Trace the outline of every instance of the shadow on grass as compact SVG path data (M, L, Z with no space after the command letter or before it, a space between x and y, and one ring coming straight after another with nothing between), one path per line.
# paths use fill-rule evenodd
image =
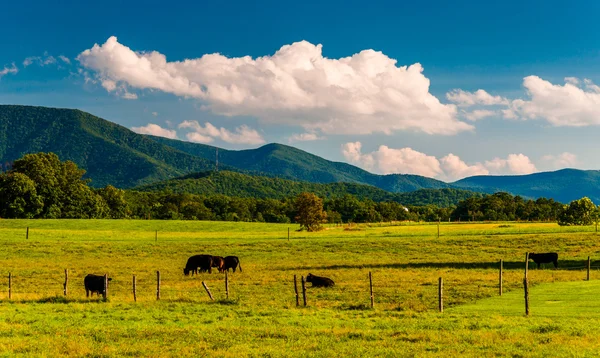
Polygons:
M109 302L108 297L106 300L102 298L93 299L85 298L71 298L63 296L51 296L47 297L33 299L6 299L0 300L0 304L11 303L39 303L46 304L44 303L55 304L83 303L102 303Z
M492 262L416 262L412 263L370 264L349 264L335 265L307 266L287 269L289 270L325 270L348 269L383 269L387 268L400 269L425 269L429 268L436 269L499 269L499 260ZM587 266L587 260L559 260L557 270L585 270ZM503 268L506 270L524 270L526 264L522 261L503 261ZM555 269L552 263L540 265L540 270L553 270ZM591 266L594 271L600 269L600 261L592 261ZM529 270L537 270L537 265L532 261L529 262Z

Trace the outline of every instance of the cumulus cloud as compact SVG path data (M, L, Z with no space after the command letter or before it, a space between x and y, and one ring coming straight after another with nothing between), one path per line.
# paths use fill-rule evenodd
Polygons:
M406 148L396 149L381 145L378 150L367 154L362 154L361 149L362 146L360 142L347 143L342 146L342 153L347 160L355 164L358 164L368 169L376 171L383 174L399 173L423 175L429 177L436 177L442 173L439 162L436 158L414 150L410 148Z
M223 127L218 128L207 121L203 126L196 121L184 121L177 127L182 128L190 129L193 131L186 134L187 139L194 142L207 143L213 142L215 138L217 138L228 143L239 144L245 144L256 145L266 143L263 138L256 130L252 129L245 125L238 127L232 132Z
M0 70L0 78L8 74L14 74L18 73L18 69L14 63L13 62L9 68L6 64L2 70Z
M322 140L326 139L326 138L317 134L313 132L312 133L308 133L294 134L289 137L288 140L289 143L299 142L306 141L311 141Z
M156 124L149 123L145 126L139 127L133 127L131 128L134 132L142 134L146 134L174 139L177 139L177 135L175 130L169 130L162 127Z
M541 158L544 165L551 169L572 168L578 164L577 156L574 153L564 152L558 155L546 155Z
M494 96L490 94L484 90L480 89L474 92L469 92L458 89L456 89L446 94L447 99L452 102L457 104L460 107L468 107L478 105L490 106L491 105L506 105L510 102L506 98L499 96Z
M490 173L488 169L481 163L477 163L473 165L469 165L467 164L457 156L451 153L440 159L441 166L444 173L444 176L446 179L453 180L476 175L486 175Z
M348 57L333 60L322 56L322 46L303 41L284 46L272 55L254 58L248 56L231 58L218 54L206 54L199 58L168 62L165 55L158 52L136 52L123 45L113 36L104 43L82 52L77 58L83 67L93 72L100 83L110 81L138 89L153 89L183 97L200 99L204 104L203 108L224 116L253 116L265 123L280 123L301 126L308 131L319 131L326 134L351 134L390 133L407 130L435 134L450 135L473 129L472 125L458 120L456 105L442 103L429 92L430 80L422 74L424 68L418 63L408 66L398 66L395 60L378 51L365 50ZM114 91L115 86L103 86L109 92Z
M511 119L543 119L555 126L579 126L600 125L600 88L588 79L584 79L583 84L578 80L573 78L565 78L565 85L555 85L536 76L529 76L524 79L523 84L531 100L517 99L511 102L509 108L503 111L504 117Z
M341 150L346 160L367 170L383 174L399 173L404 174L414 174L451 181L474 175L503 174L529 174L538 170L528 157L522 154L509 154L505 159L497 158L481 163L468 164L459 157L451 153L439 159L421 152L408 148L395 149L382 145L377 150L370 153L362 153L362 142L351 142L343 144Z
M491 160L485 162L485 167L496 173L519 174L530 174L537 171L536 167L531 161L529 157L523 154L509 154L506 159L498 158L498 157Z

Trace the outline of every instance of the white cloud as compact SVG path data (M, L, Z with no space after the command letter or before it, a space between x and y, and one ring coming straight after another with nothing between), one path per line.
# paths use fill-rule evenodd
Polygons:
M474 175L503 174L529 174L538 170L528 157L522 154L509 154L506 159L497 158L483 163L467 164L459 157L451 153L438 160L436 157L407 148L396 149L381 145L377 150L370 153L362 153L362 142L349 142L341 146L341 150L346 160L367 170L382 174L398 173L403 174L415 174L430 177L434 177L442 180L451 181Z
M574 153L564 152L558 155L546 155L541 158L544 165L549 168L553 169L572 168L578 164L577 156Z
M479 110L475 110L468 112L464 112L463 114L464 118L465 118L471 121L475 121L488 117L493 116L499 114L495 111L482 109L477 109Z
M59 55L58 58L62 61L67 64L71 64L71 60L67 57L63 55Z
M377 151L367 154L361 154L361 142L356 142L352 143L347 143L342 146L342 152L346 159L351 162L383 174L399 173L408 174L416 174L431 177L436 177L442 173L439 162L436 158L414 150L410 148L406 148L396 149L381 145Z
M57 62L56 58L50 55L46 52L45 51L43 56L33 56L25 58L23 62L23 67L27 67L35 63L36 64L43 67L44 66L52 64L56 64Z
M421 64L398 67L396 61L377 51L365 50L346 58L330 59L322 56L322 46L303 41L284 46L273 55L255 58L248 57L229 58L219 54L207 54L199 58L168 62L166 56L157 52L135 52L118 42L116 37L110 37L105 43L84 51L76 58L83 66L94 73L101 82L110 81L139 89L155 89L182 97L201 99L205 108L224 116L255 116L265 123L279 123L301 126L308 131L320 131L326 134L368 134L377 132L389 134L398 131L410 130L434 134L452 135L462 131L472 130L473 126L457 119L456 106L442 103L429 92L429 79L424 76ZM104 86L109 92L111 87Z
M585 78L582 86L579 80L572 78L565 78L565 85L555 85L536 76L529 76L524 78L523 84L531 100L517 99L511 102L510 107L503 111L504 117L510 119L543 119L555 126L578 126L600 125L600 88L589 80Z
M442 169L444 173L445 178L450 180L454 180L470 176L479 175L485 175L489 174L489 170L485 166L480 163L477 163L473 165L468 165L456 155L451 153L440 159Z
M485 167L491 171L495 173L502 174L529 174L537 171L536 166L531 162L530 158L523 154L509 154L507 159L495 158L490 161L485 161Z
M10 67L6 66L1 70L0 71L0 78L1 78L5 75L10 74L14 74L18 73L18 69L14 63L12 63Z
M447 99L452 102L457 104L460 107L468 107L478 105L483 105L487 106L494 105L506 105L510 102L506 98L499 96L493 96L484 90L480 89L474 92L469 92L458 89L456 89L446 94Z
M317 134L313 132L308 133L294 134L289 137L288 140L289 143L307 141L311 141L322 140L326 139L325 137L317 135Z
M134 132L142 134L147 134L174 139L177 139L177 135L175 130L169 130L161 127L161 126L154 124L150 123L145 126L139 127L133 127L131 128Z
M177 127L191 129L194 131L186 134L187 139L191 141L203 143L212 143L216 137L228 143L256 145L266 143L263 138L256 130L252 129L245 125L238 127L232 132L222 127L218 128L208 122L203 126L198 123L198 121L184 121Z

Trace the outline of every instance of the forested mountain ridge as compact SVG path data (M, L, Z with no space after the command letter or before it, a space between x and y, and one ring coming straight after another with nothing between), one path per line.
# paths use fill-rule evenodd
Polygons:
M453 186L465 189L479 191L488 193L501 192L506 192L516 195L533 198L543 197L550 198L560 202L565 203L587 196L596 204L600 204L600 171L594 170L563 169L558 171L537 173L526 175L496 176L475 176L466 178L452 183Z
M0 105L0 162L11 162L28 153L55 152L61 160L70 160L87 171L85 178L91 178L93 187L101 187L109 184L119 187L125 188L166 179L197 171L214 168L214 162L185 153L159 143L145 136L135 133L124 127L78 110L25 106Z
M340 197L346 194L351 194L362 200L368 199L376 202L393 201L406 205L427 205L431 204L443 207L455 205L460 201L473 197L482 197L484 194L458 189L423 189L407 193L393 193L368 185L352 183L315 183L295 181L279 178L251 175L236 172L224 171L211 171L192 174L173 179L145 185L133 189L139 191L165 191L182 194L183 193L203 195L210 195L219 194L238 197L249 197L265 199L282 199L295 196L303 192L310 192L324 198Z
M320 157L290 146L275 143L271 143L256 149L234 151L219 148L218 154L219 162L247 171L294 180L322 183L345 182L371 185L390 192L407 192L425 188L432 189L451 188L451 185L438 180L417 175L403 174L377 175L346 163L330 161ZM167 138L150 136L154 140L187 153L214 160L216 155L216 147L203 144L186 142Z

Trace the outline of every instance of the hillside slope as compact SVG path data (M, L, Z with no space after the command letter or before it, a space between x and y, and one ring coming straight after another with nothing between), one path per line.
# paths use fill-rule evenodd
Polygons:
M417 175L404 175L400 174L384 175L373 174L350 164L330 161L290 146L272 143L256 149L235 151L219 148L219 162L244 170L257 173L262 173L269 176L276 176L294 180L322 183L342 182L368 184L390 192L407 192L425 188L433 189L450 188L450 185L441 181ZM207 145L151 136L156 141L184 152L211 160L215 160L216 147Z
M175 193L187 193L204 195L221 194L229 196L280 199L292 197L304 192L311 192L321 197L340 197L346 194L351 194L361 199L370 199L376 202L389 201L394 201L407 205L422 205L433 204L445 207L456 204L460 201L474 196L481 198L482 194L464 190L454 189L423 189L408 193L393 193L368 185L352 183L330 183L326 184L294 181L279 178L250 175L227 171L211 171L192 174L173 179L140 186L133 189L140 191L161 191L165 190Z
M108 184L124 188L170 178L192 172L210 169L215 166L211 161L182 152L135 133L124 127L78 110L23 106L0 105L0 162L13 161L28 153L43 152L54 152L63 160L70 160L87 171L86 178L92 178L92 186L104 186Z

